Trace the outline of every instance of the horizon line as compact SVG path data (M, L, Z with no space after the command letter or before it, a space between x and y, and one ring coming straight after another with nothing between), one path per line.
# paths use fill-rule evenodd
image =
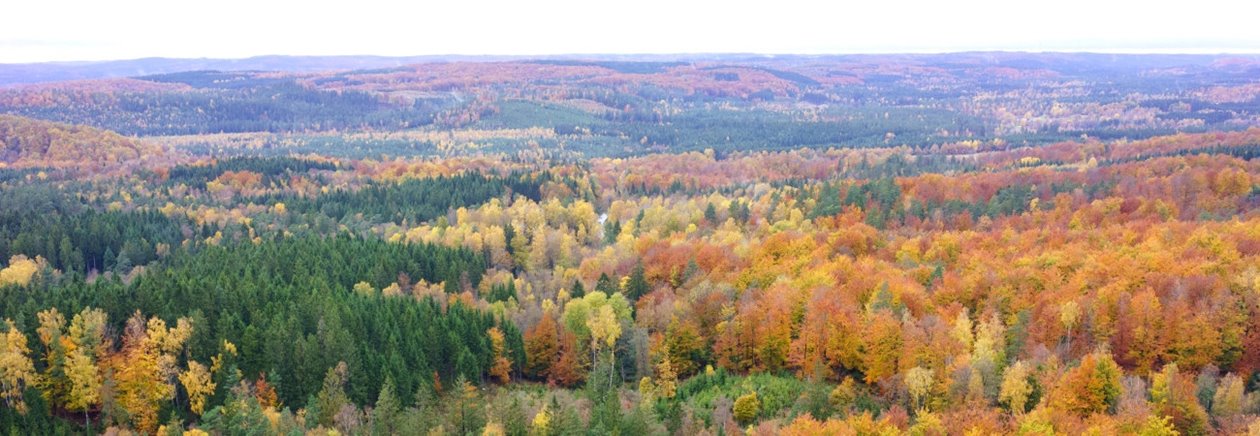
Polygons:
M809 57L847 56L982 54L1079 54L1150 56L1158 55L1179 56L1260 56L1260 47L1184 49L1095 48L1085 49L1052 48L1048 49L965 49L961 50L941 49L870 51L801 52L725 52L721 51L707 52L572 52L512 54L481 53L477 54L461 53L395 55L360 53L356 54L294 54L272 53L236 57L194 56L153 56L89 59L22 61L0 61L1 66L64 64L85 64L155 60L185 60L189 61L204 60L237 61L264 58L343 58L364 57L394 59L423 58L504 58L521 59L559 57L676 57L680 58L714 56Z

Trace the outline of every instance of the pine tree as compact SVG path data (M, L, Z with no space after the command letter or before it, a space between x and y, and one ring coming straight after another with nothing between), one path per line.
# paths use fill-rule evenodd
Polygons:
M611 245L615 243L621 232L621 226L620 221L613 219L607 219L604 224L604 229L603 240L606 245Z
M387 376L378 395L378 398L372 411L371 418L373 429L373 434L387 435L390 434L397 434L400 429L397 422L401 412L401 406L398 401L395 391L393 379Z
M645 270L642 261L636 265L629 278L624 290L625 297L632 303L638 301L638 299L647 294L651 291L650 286L646 280L645 275Z
M333 368L329 368L324 378L322 387L317 396L316 401L318 412L316 416L317 422L321 425L328 427L333 425L335 416L339 413L342 407L350 403L344 388L348 378L348 367L343 360Z
M461 375L455 382L456 389L452 393L455 397L449 417L453 420L452 427L457 434L474 434L481 431L486 424L485 413L477 387L470 383Z
M618 287L611 279L606 273L601 273L596 286L596 291L605 293L606 295L610 295L617 292Z

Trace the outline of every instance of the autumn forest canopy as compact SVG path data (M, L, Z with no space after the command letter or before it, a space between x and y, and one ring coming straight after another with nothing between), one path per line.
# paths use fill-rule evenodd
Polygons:
M963 53L934 55L612 57L445 61L367 69L357 66L236 71L168 68L161 74L34 83L0 83L0 432L7 434L685 434L1025 434L1260 435L1260 56Z

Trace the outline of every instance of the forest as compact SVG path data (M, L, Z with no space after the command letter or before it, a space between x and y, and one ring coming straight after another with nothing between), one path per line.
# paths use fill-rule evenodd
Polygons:
M0 434L297 435L641 435L980 435L1260 435L1260 57L968 53L947 55L456 61L362 70L308 71L185 71L143 76L13 85L0 91Z

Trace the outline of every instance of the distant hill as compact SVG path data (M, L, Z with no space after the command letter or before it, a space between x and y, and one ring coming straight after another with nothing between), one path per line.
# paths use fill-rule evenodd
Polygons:
M236 59L196 58L147 58L126 60L0 64L0 87L28 84L104 78L133 77L202 70L235 71L323 72L391 68L422 63L548 60L570 63L574 61L599 61L625 65L644 62L727 62L750 63L766 62L785 63L850 62L866 63L879 62L918 62L934 64L973 65L982 64L1023 68L1037 67L1070 69L1082 66L1095 69L1145 69L1208 65L1222 58L1245 59L1245 67L1253 71L1260 58L1254 55L1149 55L1070 53L967 52L963 53L920 54L774 55L737 53L715 54L608 54L525 56L483 55L370 56L366 55L327 56L291 56L275 55Z
M161 154L161 150L110 131L85 126L65 124L9 115L0 115L0 166L28 167L33 166L78 166L86 164L106 165Z
M414 63L468 60L495 60L500 58L463 56L424 56L402 57L367 56L261 56L242 59L209 59L146 58L140 59L91 62L59 62L16 64L0 64L0 87L14 85L75 80L141 76L200 70L237 71L269 71L300 72L371 69L395 67Z
M441 57L415 58L345 57L271 57L240 60L185 60L157 59L94 64L85 68L94 74L128 74L132 76L18 85L0 88L0 113L106 129L128 136L159 136L262 132L302 136L416 130L481 130L542 129L549 132L539 147L601 155L693 150L743 150L910 145L924 148L952 144L1048 144L1085 136L1098 139L1143 138L1181 132L1243 129L1260 125L1260 55L1138 55L1069 53L972 52L940 54L806 55L711 54L699 55L584 55L529 57ZM404 154L438 153L440 139L413 140L396 138L370 145L340 141L340 150L362 157L378 146ZM519 138L480 145L510 153L531 142ZM161 73L162 68L193 70Z

